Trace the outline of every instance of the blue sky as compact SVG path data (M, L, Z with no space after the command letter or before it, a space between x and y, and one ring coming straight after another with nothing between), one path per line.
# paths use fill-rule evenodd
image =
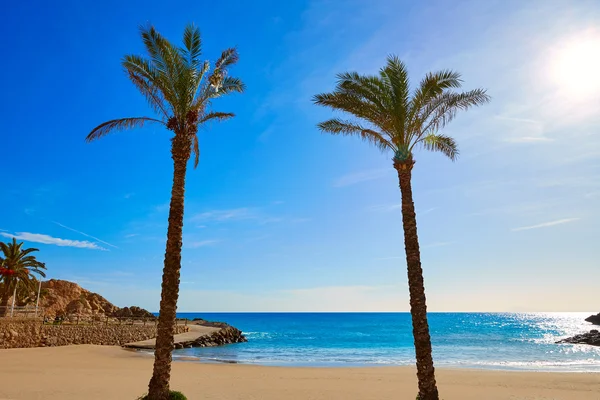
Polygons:
M241 59L232 73L246 81L247 93L216 102L216 110L236 112L236 119L201 131L201 160L198 169L188 171L180 311L407 311L408 301L398 186L390 157L355 139L321 135L314 125L331 114L310 104L311 95L332 89L336 73L349 70L373 74L393 52L407 63L415 82L427 71L449 68L462 72L466 89L485 86L494 100L488 105L460 116L444 131L458 140L462 156L455 164L437 154L418 153L413 182L429 305L431 311L584 311L597 309L597 283L600 279L598 235L600 187L600 139L597 131L600 111L600 47L600 4L595 1L454 1L339 1L183 2L168 6L163 2L12 2L1 5L2 89L0 131L4 179L0 207L0 235L6 240L15 234L40 250L38 258L48 264L49 277L72 280L122 306L135 304L157 311L172 171L168 132L156 126L117 134L88 145L83 140L94 126L111 118L152 114L145 102L128 81L118 62L124 54L143 52L137 26L150 22L172 41L179 42L184 24L194 22L202 29L205 58L214 59L225 47L238 46Z

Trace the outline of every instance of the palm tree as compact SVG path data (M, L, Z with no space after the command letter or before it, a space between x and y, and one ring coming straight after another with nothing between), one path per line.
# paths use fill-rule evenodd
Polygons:
M153 375L150 381L148 398L152 400L168 399L171 364L171 354L174 343L173 337L180 278L185 179L187 166L191 153L195 154L195 168L199 159L199 143L197 134L199 126L214 121L223 121L235 116L231 113L211 111L211 102L215 99L234 92L242 92L245 86L239 79L227 76L228 68L238 61L238 53L233 47L223 51L212 67L210 62L201 60L201 38L199 30L193 25L187 25L183 35L183 47L174 46L151 26L141 28L141 36L149 57L145 58L135 55L128 55L123 58L122 64L129 78L149 103L158 117L139 117L115 119L95 127L87 137L88 142L104 136L112 131L140 127L148 123L155 123L164 126L173 133L171 140L171 154L174 165L174 174L172 187L166 248L162 281L162 289Z
M411 173L415 163L413 153L417 146L432 151L440 152L454 161L459 153L454 139L439 132L454 118L458 111L486 103L490 100L485 90L477 89L465 92L455 92L461 85L460 74L449 70L427 74L411 94L407 68L396 56L389 56L385 67L380 70L378 75L361 75L355 72L339 74L334 92L316 95L313 100L316 104L353 115L354 120L343 120L336 118L317 124L321 131L337 135L356 135L384 151L393 151L393 165L397 172L401 191L403 224L412 320L420 400L439 400L435 378L426 306L426 301L417 232L416 218L411 185Z
M0 275L0 279L2 290L0 294L0 316L5 316L8 310L8 303L11 296L18 286L22 286L30 290L35 288L37 281L33 275L34 273L39 275L45 277L44 271L46 268L44 263L38 261L35 257L29 254L40 250L33 248L23 249L23 242L18 243L14 237L12 242L5 243L0 241L0 252L3 254L0 257L0 267L3 271Z

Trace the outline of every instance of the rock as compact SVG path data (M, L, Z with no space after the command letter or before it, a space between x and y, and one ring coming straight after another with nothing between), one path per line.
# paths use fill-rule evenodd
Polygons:
M586 344L596 346L600 346L600 332L597 330L591 330L591 332L578 335L558 341L557 344Z
M598 315L592 315L585 319L585 321L590 322L593 324L598 325L600 325L600 313L596 314Z
M105 321L107 316L112 318L123 317L129 317L153 320L157 318L148 311L136 306L121 308L116 306L100 295L89 291L72 282L61 280L52 279L41 283L45 294L40 300L40 307L44 310L44 314L49 318L53 318L57 316L77 316L80 321Z
M155 320L156 316L148 311L142 308L135 306L125 307L116 311L111 315L114 317L131 317L135 318Z

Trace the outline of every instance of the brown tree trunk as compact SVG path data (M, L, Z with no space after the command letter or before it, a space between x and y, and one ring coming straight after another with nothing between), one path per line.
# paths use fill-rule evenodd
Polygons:
M155 350L155 358L153 374L149 384L148 400L167 400L169 396L169 383L171 370L172 352L174 345L174 331L180 279L182 236L184 209L185 178L187 165L190 155L190 141L182 137L184 135L176 135L173 140L172 147L172 156L174 163L174 174L170 206L166 248L162 282L162 289Z
M4 290L1 297L0 298L0 317L5 317L8 313L8 303L11 296L11 295L9 290ZM8 289L9 288L5 285L4 284L5 288L3 289Z
M419 400L440 400L436 384L432 354L432 350L427 315L426 300L417 231L416 216L412 195L411 176L414 161L410 159L402 162L394 160L394 167L398 173L402 202L402 211L405 247L407 265L409 290L414 342L416 357L417 372L419 392Z

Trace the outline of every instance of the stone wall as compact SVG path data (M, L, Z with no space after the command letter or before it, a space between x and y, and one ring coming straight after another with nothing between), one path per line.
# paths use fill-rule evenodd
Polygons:
M0 319L0 348L20 348L54 346L59 346L79 344L112 345L122 345L126 343L150 339L156 337L156 328L155 324L140 325L42 325L41 320L23 319L10 319ZM179 324L175 330L176 334L187 332L190 328Z
M12 318L0 318L0 349L7 348L19 348L38 347L40 343L42 324L41 320Z

